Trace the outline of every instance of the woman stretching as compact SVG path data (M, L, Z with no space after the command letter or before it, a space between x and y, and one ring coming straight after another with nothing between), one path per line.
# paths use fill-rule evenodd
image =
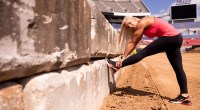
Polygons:
M190 98L189 94L188 96L187 80L182 64L182 58L180 50L182 43L183 39L182 36L179 31L176 30L173 26L161 19L152 16L148 16L141 19L129 16L126 16L123 21L121 27L120 37L120 45L122 42L123 38L121 38L122 37L131 37L129 42L128 42L124 53L123 54L121 59L120 59L116 62L109 59L107 59L108 66L113 70L117 71L118 69L138 62L144 58L148 56L156 54L161 52L165 52L169 61L173 68L176 74L176 76L180 89L180 94L174 99L169 100L169 102L173 103L177 103L186 105L190 105L192 104ZM143 34L149 38L152 38L156 37L158 38L134 55L128 56L136 47L136 46L142 38Z

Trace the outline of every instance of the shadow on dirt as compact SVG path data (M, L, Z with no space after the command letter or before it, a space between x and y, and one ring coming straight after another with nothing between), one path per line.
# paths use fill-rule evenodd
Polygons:
M112 94L118 96L123 96L127 94L129 95L138 96L152 96L156 95L161 97L163 99L170 100L171 98L170 97L162 96L159 94L146 91L145 91L134 89L130 86L126 86L128 87L118 88L116 88L116 91Z

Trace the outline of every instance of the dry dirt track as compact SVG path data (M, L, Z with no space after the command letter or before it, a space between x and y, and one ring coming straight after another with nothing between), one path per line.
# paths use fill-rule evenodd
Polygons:
M125 71L121 70L122 74L119 78L119 80L117 83L117 91L110 95L104 100L104 104L100 110L200 110L200 52L196 52L192 53L182 53L183 61L183 65L187 76L189 92L192 97L193 106L187 106L179 104L172 104L168 102L169 99L177 96L179 92L179 89L174 72L165 55L165 53L162 53L148 57L144 59L140 62L134 65L128 66Z

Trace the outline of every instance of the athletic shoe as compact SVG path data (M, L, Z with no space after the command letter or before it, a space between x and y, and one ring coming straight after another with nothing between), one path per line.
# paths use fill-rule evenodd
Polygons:
M183 101L181 104L189 106L193 105L192 104L191 100L185 100L187 101Z
M114 73L119 70L115 65L116 65L116 62L113 61L109 59L106 59L107 64L109 68L112 72L113 73Z
M183 97L181 94L179 95L174 99L169 100L169 102L177 104L190 105L192 104L190 100L190 96L186 97Z

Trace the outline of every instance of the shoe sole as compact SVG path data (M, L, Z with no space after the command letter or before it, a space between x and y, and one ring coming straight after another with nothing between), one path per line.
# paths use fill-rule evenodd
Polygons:
M192 104L190 100L183 100L185 101L177 102L169 102L175 104L180 104L184 105L191 106Z
M113 66L112 64L108 63L107 59L106 62L109 68L113 74L117 71L118 71L118 69L114 67Z
M191 106L192 104L193 103L189 100L186 100L181 103L182 105Z
M169 103L177 104L181 104L183 102L171 102Z
M109 66L109 69L113 75L114 74L117 72L115 71L110 67Z

